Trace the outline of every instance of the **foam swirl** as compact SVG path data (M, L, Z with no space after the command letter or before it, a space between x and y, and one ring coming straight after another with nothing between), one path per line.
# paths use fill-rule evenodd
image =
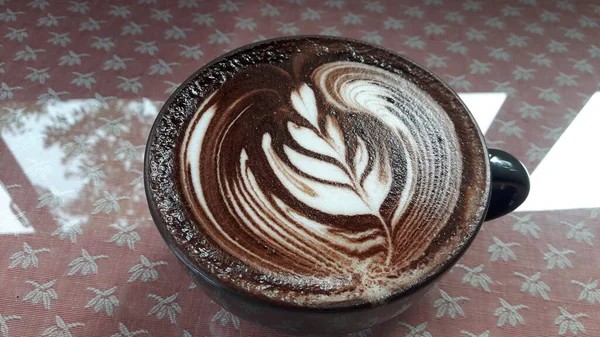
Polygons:
M370 299L382 296L391 289L414 283L422 274L414 271L414 263L422 258L438 233L447 223L455 208L460 191L463 163L459 141L452 122L445 111L426 93L400 75L369 65L347 61L336 61L320 64L301 76L281 67L261 65L242 71L203 101L187 127L180 156L183 186L188 186L185 196L201 228L219 248L252 270L266 276L262 281L272 286L293 288L306 293L333 293Z

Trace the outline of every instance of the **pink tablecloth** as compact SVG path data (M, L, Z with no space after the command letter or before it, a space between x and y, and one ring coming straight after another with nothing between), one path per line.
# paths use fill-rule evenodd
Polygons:
M503 1L455 0L357 1L352 0L222 1L178 0L98 1L0 0L0 241L0 337L41 336L277 336L227 313L196 289L163 243L148 214L142 184L142 156L148 131L159 108L176 86L197 68L223 52L258 39L291 34L328 34L358 38L399 51L436 72L463 96L486 133L490 145L508 150L520 157L533 174L533 195L523 211L488 223L459 264L422 300L413 304L401 321L358 333L351 336L459 337L600 335L600 272L598 151L600 116L600 2L565 0L511 0Z

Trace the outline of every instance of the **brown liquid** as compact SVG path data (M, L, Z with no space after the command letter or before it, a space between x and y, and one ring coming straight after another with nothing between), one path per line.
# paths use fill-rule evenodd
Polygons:
M174 151L164 164L177 166L171 173L175 183L175 218L171 230L195 261L217 279L261 297L293 304L314 306L356 302L378 301L396 292L410 287L434 272L469 239L482 216L487 199L485 158L479 133L455 96L429 74L406 60L383 50L359 43L322 38L302 38L276 41L255 45L224 57L200 71L171 104L163 118L163 124L176 123L183 126L169 149Z

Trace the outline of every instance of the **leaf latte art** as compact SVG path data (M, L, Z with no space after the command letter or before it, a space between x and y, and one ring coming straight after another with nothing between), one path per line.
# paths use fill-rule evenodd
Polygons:
M448 115L432 98L401 76L375 67L354 62L339 61L322 64L312 71L305 81L294 81L292 75L275 66L259 66L240 74L204 100L187 129L181 154L183 177L190 191L186 194L202 229L221 249L274 283L311 290L329 289L375 296L388 284L413 282L407 267L422 257L436 235L445 225L457 202L462 166L458 139ZM257 77L261 78L253 86L248 83Z
M381 301L427 281L448 267L472 239L485 214L488 199L489 165L482 137L461 101L442 82L412 62L384 50L357 42L320 37L303 37L264 42L237 50L207 65L187 81L161 111L150 138L147 157L149 199L189 265L208 279L244 293L291 306L332 306Z

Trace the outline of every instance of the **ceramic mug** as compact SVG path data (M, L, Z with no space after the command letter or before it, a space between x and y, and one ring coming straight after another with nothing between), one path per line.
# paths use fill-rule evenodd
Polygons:
M412 79L423 88L435 90L434 99L439 103L459 110L477 128L476 122L456 93L434 75L412 61L385 49L369 45L358 41L329 37L289 37L260 42L252 45L239 48L206 65L184 82L173 94L159 113L150 133L146 149L144 177L146 194L151 214L158 229L168 246L182 263L194 282L216 302L236 316L267 327L281 330L295 334L339 334L359 331L387 321L403 313L416 300L429 289L440 276L450 269L468 248L483 222L502 216L516 209L527 197L529 190L529 176L523 164L513 156L501 150L486 148L484 138L480 132L476 142L461 142L461 146L480 146L489 160L484 160L488 174L484 186L474 186L486 190L487 216L480 219L476 225L476 229L469 239L464 242L455 253L432 273L409 288L392 294L385 299L376 303L366 303L348 306L337 305L314 307L305 307L288 305L266 301L227 286L198 266L184 251L169 231L165 216L159 209L156 195L160 193L155 184L156 175L169 175L169 158L158 158L159 154L151 149L159 137L171 137L175 144L178 135L167 135L161 130L160 122L174 102L181 99L190 83L198 81L204 69L237 52L242 52L259 44L267 44L287 39L326 39L345 42L371 48L379 52L393 54L401 66L411 69L411 73L418 73L418 78ZM192 109L198 108L192 104L187 108ZM160 165L151 164L161 160Z

